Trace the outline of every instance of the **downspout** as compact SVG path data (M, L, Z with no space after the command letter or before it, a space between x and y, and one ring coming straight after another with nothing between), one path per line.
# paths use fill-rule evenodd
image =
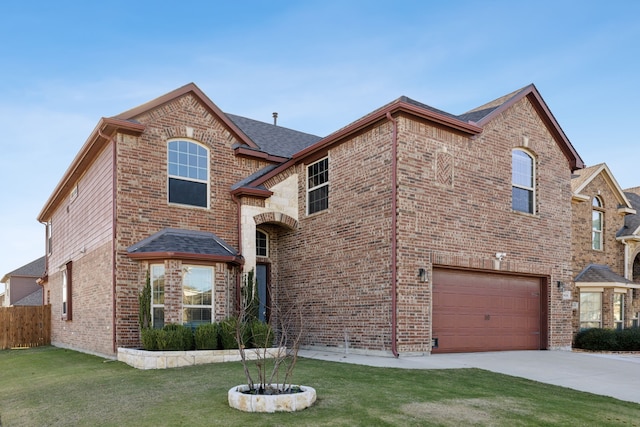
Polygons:
M629 248L627 240L623 240L621 241L624 246L624 278L630 280L629 273L628 263L629 257Z
M241 222L242 218L241 211L241 203L239 199L234 195L236 194L231 194L232 200L236 203L237 207L237 225L238 247L238 258L242 259L242 226ZM241 287L241 281L242 265L238 265L238 274L236 274L236 303L239 308L240 302L241 295L240 291ZM228 312L227 315L231 315Z
M385 116L392 124L392 152L391 171L392 193L392 214L391 237L391 329L391 350L395 358L399 358L399 354L397 350L397 147L398 143L397 138L397 120L393 118L388 111Z
M98 131L98 135L108 140L112 143L112 225L112 253L113 251L112 260L112 352L117 353L116 317L116 270L117 248L116 240L117 236L117 158L116 141L111 137L104 135L99 128Z

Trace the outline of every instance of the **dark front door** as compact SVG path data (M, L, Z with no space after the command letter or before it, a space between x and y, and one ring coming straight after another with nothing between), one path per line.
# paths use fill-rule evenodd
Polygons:
M264 322L268 322L269 318L269 308L270 304L269 299L269 266L266 264L257 264L256 269L256 278L259 303L259 319Z

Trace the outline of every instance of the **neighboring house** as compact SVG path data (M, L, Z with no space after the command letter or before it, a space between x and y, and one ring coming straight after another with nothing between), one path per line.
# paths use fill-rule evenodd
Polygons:
M5 284L5 291L2 306L34 306L43 304L43 289L36 281L42 276L45 271L45 258L44 256L4 275L0 281L0 283Z
M584 165L533 84L457 117L403 96L323 139L223 112L192 83L116 117L101 120L37 217L48 229L48 274L43 280L52 304L52 343L111 356L122 346L139 346L138 297L148 275L152 285L153 324L210 322L234 314L243 273L256 271L263 320L269 319L273 307L285 308L294 305L304 308L305 330L303 345L395 354L469 351L570 348L572 337L572 301L556 283L571 283L571 174Z
M639 307L637 295L639 284L634 283L631 266L638 263L637 259L640 248L637 243L640 239L637 228L629 228L628 224L639 219L637 213L638 204L634 205L628 196L620 187L606 164L598 164L575 172L572 182L572 218L572 246L574 279L576 290L574 297L574 332L588 328L598 327L619 329L637 325ZM636 275L635 280L640 282L640 276Z

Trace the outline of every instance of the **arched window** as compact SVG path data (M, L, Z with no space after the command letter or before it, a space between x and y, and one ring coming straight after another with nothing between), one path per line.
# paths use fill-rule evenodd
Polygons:
M592 249L597 250L603 250L603 241L602 237L603 227L603 204L601 199L597 196L593 198L592 205Z
M169 203L173 203L201 207L208 207L209 165L209 154L206 148L194 142L183 140L173 140L168 142L168 199Z
M260 230L256 230L256 256L263 257L268 257L268 235Z
M535 164L533 156L521 149L516 149L512 151L512 210L533 214L535 213Z

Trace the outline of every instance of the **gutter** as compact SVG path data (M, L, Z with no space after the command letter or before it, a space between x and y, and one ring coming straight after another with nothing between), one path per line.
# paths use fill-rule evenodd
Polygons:
M397 134L397 120L392 117L390 112L387 111L386 116L388 120L392 122L392 160L391 164L392 198L392 203L391 254L391 349L394 357L398 358L399 354L397 350L397 147L398 143Z

